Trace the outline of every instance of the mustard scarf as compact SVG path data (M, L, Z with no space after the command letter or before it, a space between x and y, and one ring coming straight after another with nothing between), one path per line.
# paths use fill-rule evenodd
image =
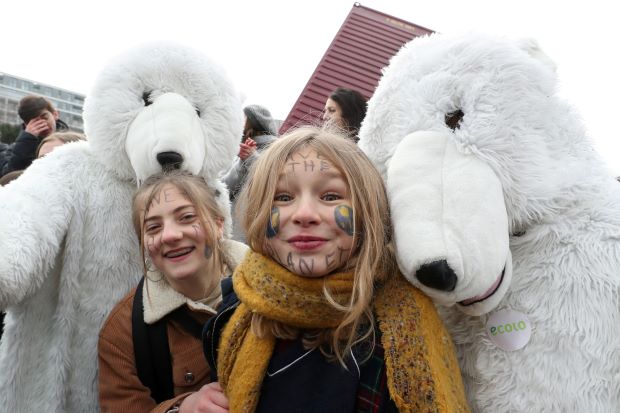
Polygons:
M258 338L250 328L253 311L277 321L300 328L333 328L339 324L344 315L326 301L322 292L325 284L338 302L345 303L352 292L353 277L351 273L332 274L324 278L306 278L293 274L275 262L257 253L249 252L244 261L237 267L233 276L234 288L241 302L222 332L218 353L218 378L229 400L231 413L254 412L260 397L260 388L275 346L275 337ZM375 310L382 336L390 395L401 412L469 412L452 342L431 301L398 274L389 278L377 291L375 298Z

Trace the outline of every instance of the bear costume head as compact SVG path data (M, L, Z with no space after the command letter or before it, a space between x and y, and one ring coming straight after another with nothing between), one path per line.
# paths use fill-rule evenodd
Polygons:
M513 40L478 34L458 36L435 35L410 41L392 60L368 106L368 112L361 129L359 143L386 179L399 266L405 277L440 304L439 309L456 346L467 395L473 412L533 411L620 411L620 342L616 331L620 318L620 188L590 145L578 114L557 95L555 67L532 40Z
M514 41L477 34L463 36L434 35L412 41L393 58L369 104L368 112L360 134L360 146L371 157L386 179L390 196L400 268L408 279L441 304L454 305L468 314L481 315L496 307L508 289L512 276L510 239L565 212L578 199L586 199L609 190L607 172L585 135L579 115L557 96L555 67L533 40Z
M94 150L103 165L112 170L122 179L142 181L147 177L161 170L165 165L178 167L208 178L216 178L220 172L229 168L236 153L243 126L243 119L239 97L221 68L207 57L189 48L175 44L160 43L146 45L128 52L111 61L107 68L101 72L84 104L85 131Z

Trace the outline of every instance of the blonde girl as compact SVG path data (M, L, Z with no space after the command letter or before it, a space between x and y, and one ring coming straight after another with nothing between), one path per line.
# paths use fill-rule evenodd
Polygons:
M226 295L227 306L206 328L205 352L210 363L217 371L221 393L212 388L213 402L205 411L258 412L373 412L406 411L460 412L468 410L453 346L430 300L406 282L398 272L392 251L391 230L387 198L381 177L365 155L349 140L321 129L307 127L297 130L277 140L258 160L240 199L242 219L251 251L237 268L232 279L234 291Z

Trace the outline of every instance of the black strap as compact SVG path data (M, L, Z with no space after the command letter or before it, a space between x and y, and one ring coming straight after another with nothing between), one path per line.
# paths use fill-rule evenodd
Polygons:
M174 397L171 359L167 333L167 320L164 318L148 326L144 321L143 294L142 294L144 279L143 277L136 290L132 310L132 332L137 373L139 378L144 385L150 389L152 398L159 403Z

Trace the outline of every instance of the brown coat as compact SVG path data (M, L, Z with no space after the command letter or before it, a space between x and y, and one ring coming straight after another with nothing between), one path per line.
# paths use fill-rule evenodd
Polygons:
M174 321L169 321L167 328L171 357L175 398L158 404L150 397L150 390L142 384L137 375L134 354L131 317L133 300L135 293L135 288L115 306L102 328L99 337L98 353L99 361L99 400L102 413L164 413L176 403L210 382L210 370L203 354L202 342L188 333ZM144 320L149 324L158 320L182 305L187 305L191 310L191 315L201 322L206 322L215 312L215 302L221 301L221 293L218 289L215 300L211 302L212 306L196 303L179 294L164 282L155 283L146 281L143 293L143 301L145 308ZM241 261L247 249L245 245L228 240L225 249L224 259L230 272ZM146 288L148 282L148 295Z

